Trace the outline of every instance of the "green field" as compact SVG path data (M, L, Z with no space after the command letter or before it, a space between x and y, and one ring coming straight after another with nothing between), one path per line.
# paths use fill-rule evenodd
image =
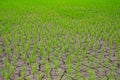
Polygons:
M0 0L0 80L120 80L120 0Z

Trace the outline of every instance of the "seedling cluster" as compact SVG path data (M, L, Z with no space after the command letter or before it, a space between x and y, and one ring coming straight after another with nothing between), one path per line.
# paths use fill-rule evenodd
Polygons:
M60 0L60 2L56 0L50 0L52 1L46 0L28 0L30 1L22 0L10 0L12 1L6 0L6 1L1 0L0 3L0 80L120 80L120 14L119 10L120 4L119 0L113 0L109 1L105 0L104 1L100 0L90 0L92 1L86 0L87 1L79 0Z

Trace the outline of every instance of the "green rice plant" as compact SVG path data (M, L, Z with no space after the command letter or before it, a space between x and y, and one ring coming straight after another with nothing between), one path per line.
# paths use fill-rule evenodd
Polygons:
M116 80L119 80L120 78L120 76L118 76L117 75Z
M43 78L42 74L39 74L37 79L40 80L42 80L42 76Z
M67 73L67 77L69 78L72 71L72 63L70 63L68 64Z
M15 72L15 66L12 66L11 64L10 69L10 71L13 75Z
M98 68L100 64L100 61L98 60L95 65L96 68Z
M12 34L11 33L7 35L7 38L10 40L8 41L12 41Z
M2 46L0 44L0 55L2 55Z
M53 56L54 54L54 56L58 55L58 49L55 49Z
M97 40L94 50L97 51L99 46L100 45L98 41Z
M109 79L105 76L101 79L105 80Z
M10 65L11 65L8 60L7 57L4 61L5 67L6 68L7 68L9 72L10 69Z
M106 68L109 64L109 60L105 60L104 63L104 65Z
M113 40L111 38L110 40L110 49L112 49L113 44Z
M84 57L86 54L87 53L86 50L85 51L83 47L82 54L81 56Z
M26 80L31 80L30 76L28 76L27 75ZM39 79L38 78L38 80L39 80Z
M42 64L45 64L46 62L46 58L43 57L41 61Z
M50 74L50 65L51 64L47 63L45 65L45 72L48 78L51 79Z
M14 51L17 56L18 51L17 53L18 49L18 39L14 38Z
M36 72L38 67L38 65L39 64L35 63L34 64L32 67L32 73L35 78L35 76Z
M2 78L4 79L6 75L6 69L4 67L1 71Z
M21 71L20 74L21 79L23 79L26 73L26 69L27 71L26 66L23 66Z
M30 42L32 41L28 40L28 42L26 46L26 53L25 51L26 55L28 55L29 50L30 46Z
M17 60L17 56L15 55L13 55L14 66L15 65L16 65Z
M20 37L23 48L25 45L24 35L22 34L21 33Z
M73 62L74 58L72 58L73 56L69 54L67 55L69 56L67 56L65 64L67 64L68 62L68 64Z
M18 77L18 79L16 80L23 80L23 78L22 77Z
M36 57L37 59L36 52L34 51L31 52L31 57L33 60L31 61L36 62Z
M80 77L79 79L83 80L87 80L87 78L85 77Z
M98 61L100 61L102 59L103 55L101 55L103 53L99 53L101 54L99 55L98 56Z
M109 80L113 80L114 78L113 72L109 74Z
M75 69L76 73L76 78L79 79L80 79L80 70L79 69L80 63L78 62L77 61Z
M58 60L54 60L54 69L57 69L59 66L59 61Z
M40 56L44 55L43 54L43 47L40 47Z
M34 62L36 62L36 57L37 59L36 55L37 45L34 45L33 49L31 53L31 56Z
M60 79L63 74L63 72L61 68L58 68L58 80L60 80Z
M60 43L60 50L61 50L63 46L61 41Z
M90 55L89 54L88 60L92 62L94 62L94 56Z
M28 61L30 65L30 68L32 66L33 58L30 56L28 59Z
M26 63L26 55L23 53L21 53L21 57L24 63Z
M11 52L10 47L8 47L10 46L6 47L7 55L9 58L11 54Z
M89 61L89 63L88 67L91 68L94 62Z
M10 73L12 69L11 68L11 62L16 66L17 59L19 55L23 62L24 62L28 61L31 67L33 67L36 62L37 57L40 57L42 64L43 65L47 63L50 64L54 62L56 70L59 70L58 66L59 66L58 62L63 58L65 53L66 58L65 65L71 65L77 57L78 60L76 64L76 72L78 72L74 74L78 77L75 79L86 80L88 79L84 77L83 78L79 71L79 67L83 64L83 65L88 64L88 68L93 68L92 67L94 63L96 68L97 67L101 67L103 69L107 67L108 67L109 59L113 56L112 52L115 50L116 54L114 56L116 56L115 61L119 61L120 54L120 47L119 49L120 41L120 32L119 28L120 23L119 14L119 0L110 0L112 1L104 0L91 0L93 1L85 0L87 1L80 0L70 1L72 0L58 1L62 4L59 4L57 0L49 1L42 0L28 1L28 5L25 5L26 1L24 0L19 1L11 0L13 1L5 0L0 0L0 41L3 40L3 42L2 49L0 46L0 55L4 55L5 52L5 56L2 56L4 65L6 72ZM104 67L100 66L101 61L104 56L105 51L108 46L109 48L109 54L106 59L104 63ZM117 66L116 62L112 65L111 63L111 68L110 72L115 72L114 70ZM97 56L92 53L88 53L89 50L93 50L91 51L97 53L99 48L100 52ZM11 43L13 43L14 41L14 50L11 50ZM71 72L71 68L69 68L67 74L69 79L69 73ZM88 73L91 75L91 79L95 79L92 77L94 77L92 73ZM114 45L116 45L116 49L112 49ZM23 80L22 76L18 79ZM87 57L89 58L87 59L89 63L87 63L86 58ZM104 76L101 76L101 79L104 79ZM31 45L31 41L35 42ZM114 79L114 75L113 77L109 79ZM48 73L50 69L51 68L48 68ZM97 61L95 61L96 59L98 56ZM38 37L40 38L38 42ZM108 79L109 77L111 75L108 75ZM40 51L40 52L38 50L39 47ZM99 42L103 41L103 43ZM37 52L39 52L38 56ZM116 41L115 43L113 42ZM4 48L5 45L5 50ZM32 51L31 49L32 46Z
M78 50L73 53L77 56L79 54L79 50Z
M33 57L32 55L32 57L34 61L35 62L36 62L37 56L35 53Z
M62 57L64 55L60 52L57 57L58 57L59 62Z
M10 73L5 73L5 78L6 80L10 80Z
M10 44L7 38L4 36L3 38L6 50L8 58L9 57L10 57L11 52L10 48Z
M89 69L88 74L89 72L90 78L90 80L95 80L95 72L94 71Z
M115 66L113 64L110 68L111 72L114 73L115 71Z
M46 48L48 57L50 56L51 48L48 44Z
M73 50L73 48L70 48L69 50L69 54L72 54Z
M82 58L82 56L77 56L78 58L78 62L81 62Z
M94 43L94 37L93 40L91 40L89 44L89 48L92 48Z

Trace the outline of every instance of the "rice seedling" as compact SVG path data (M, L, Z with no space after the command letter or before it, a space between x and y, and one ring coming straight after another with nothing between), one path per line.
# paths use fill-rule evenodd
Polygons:
M80 79L80 70L79 69L80 63L78 63L80 62L76 63L75 72L76 70L76 78L79 79Z
M9 43L10 44L7 38L2 38L4 39L4 43L6 48L8 58L9 56L10 58L11 52L10 47Z
M0 46L0 54L1 56L3 51L2 50L2 46Z
M109 61L107 60L104 61L104 66L107 67L109 63Z
M54 69L57 69L59 66L59 62L60 61L56 60L54 62Z
M11 71L10 71L13 75L15 72L15 67L11 65L10 68Z
M28 76L27 75L26 80L30 80L30 76Z
M22 53L21 52L21 56L24 63L26 63L26 55Z
M33 60L31 56L30 58L29 56L28 61L30 65L31 68L32 64Z
M20 80L23 79L24 79L24 77L26 73L26 66L23 66L21 71L20 72Z
M119 80L119 76L120 70L119 72L120 42L120 16L119 12L120 2L119 0L109 0L111 1L105 0L85 0L87 1L79 0L50 0L52 1L46 0L31 0L27 1L23 0L16 0L18 1L13 0L9 1L10 0L0 0L0 74L2 74L2 78L0 75L0 80L4 78L4 79L9 80L9 79L14 80L12 76L20 76L16 79L21 80L25 79L30 80L33 74L34 79L41 80L45 78L49 80L54 78L55 76L59 79L63 80L64 78L72 80L72 79L89 80L87 79L93 80L97 79L104 80L108 79L112 80ZM102 71L105 71L108 70L109 74L101 75ZM18 70L21 66L22 70ZM19 71L19 74L16 73L16 71ZM54 69L55 71L57 73L54 73ZM30 75L26 74L30 73Z
M35 63L34 64L32 67L32 72L34 78L37 71L38 65L39 64Z
M39 74L38 76L38 80L42 80L42 76L43 78L42 74Z
M16 80L24 80L22 79L24 78L20 77Z
M16 65L17 61L17 56L15 54L13 57L14 65Z
M47 63L45 65L45 72L48 78L51 79L50 74L50 65L51 64Z
M8 80L10 80L10 73L6 73L5 75L5 79Z
M4 61L5 64L4 64L6 68L7 68L11 67L9 66L10 64L8 59L6 58Z
M70 79L71 74L72 70L72 64L70 63L68 64L67 73L67 79Z
M95 74L93 70L90 70L88 71L90 75L90 80L95 80Z
M4 80L6 73L6 69L4 67L1 72L2 77Z

